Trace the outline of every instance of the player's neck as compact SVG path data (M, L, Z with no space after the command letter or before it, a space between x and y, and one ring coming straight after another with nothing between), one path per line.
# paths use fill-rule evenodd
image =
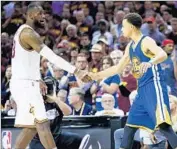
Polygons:
M138 42L143 35L141 31L138 30L138 31L133 32L130 38L136 43Z
M35 29L34 23L30 21L27 20L26 23L28 25L32 28Z

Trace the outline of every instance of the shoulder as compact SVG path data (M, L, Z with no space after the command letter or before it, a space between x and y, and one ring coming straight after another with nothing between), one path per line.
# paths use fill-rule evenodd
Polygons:
M30 28L27 27L23 29L20 34L20 38L23 40L24 39L28 39L32 37L34 37L32 36L36 33Z
M142 41L143 46L144 45L147 45L151 43L156 43L155 40L148 36L145 36Z

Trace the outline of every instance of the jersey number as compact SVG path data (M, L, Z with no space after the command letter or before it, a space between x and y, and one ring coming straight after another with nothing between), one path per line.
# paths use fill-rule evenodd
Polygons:
M13 41L12 54L12 56L10 57L14 58L15 56L15 41Z

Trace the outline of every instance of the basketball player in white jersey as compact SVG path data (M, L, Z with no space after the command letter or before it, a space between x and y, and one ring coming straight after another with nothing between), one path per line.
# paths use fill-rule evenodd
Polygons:
M13 97L16 102L17 106L17 113L15 122L15 126L24 128L17 138L15 145L15 149L25 149L33 137L38 133L41 142L46 149L56 149L56 145L52 136L49 125L44 105L44 100L42 99L41 90L46 91L46 86L39 80L41 79L40 74L40 55L46 58L52 63L58 67L67 71L70 73L74 73L77 76L82 77L83 72L76 69L76 68L60 57L54 54L52 50L45 45L40 39L40 37L35 30L40 26L40 27L45 25L45 18L44 13L42 7L35 3L31 3L28 7L27 14L27 18L26 24L22 25L17 31L14 37L14 40L12 52L12 77L10 85L11 92Z

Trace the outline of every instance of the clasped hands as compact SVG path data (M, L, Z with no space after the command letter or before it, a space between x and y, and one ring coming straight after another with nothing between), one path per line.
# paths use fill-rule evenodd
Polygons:
M76 76L81 80L86 83L89 82L90 82L96 79L96 73L88 72L88 70L84 70L76 69L74 73L75 75Z

